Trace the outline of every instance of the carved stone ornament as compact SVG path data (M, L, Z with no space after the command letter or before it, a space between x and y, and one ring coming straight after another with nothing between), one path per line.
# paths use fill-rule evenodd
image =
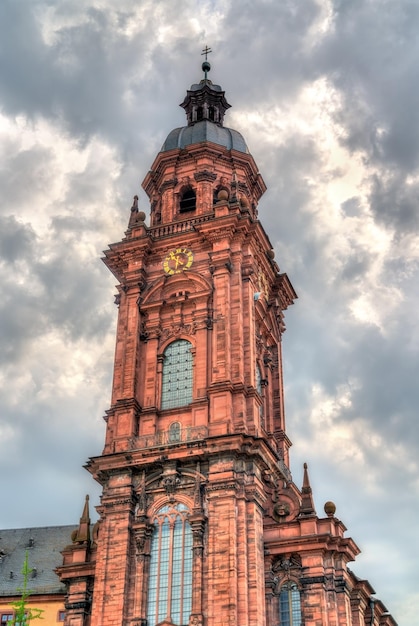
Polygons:
M164 341L168 339L173 336L175 337L183 334L190 335L194 335L196 332L196 323L185 324L181 322L182 323L176 324L172 324L169 328L165 328L161 333L161 337Z
M147 341L149 337L149 334L147 330L146 325L144 322L142 322L140 328L139 334L141 342L142 341Z
M282 519L286 517L290 514L290 507L289 503L283 501L279 501L274 505L273 512L274 518L278 520Z
M149 524L145 524L135 530L135 538L137 550L137 555L142 555L146 552L149 552L150 546L150 542L153 531L153 527Z
M145 514L147 506L146 482L145 479L145 472L143 472L138 486L137 493L137 504L135 510L135 516L137 517Z
M205 169L205 170L200 171L194 173L194 177L195 181L199 182L200 181L206 181L211 182L215 181L217 177L216 174Z
M171 476L166 476L163 480L163 485L166 490L167 493L174 493L179 485L180 485L181 480L179 476L175 475Z
M300 571L302 566L301 558L298 554L292 554L287 556L285 555L279 558L273 566L271 570L275 573L285 572L287 574L292 570Z
M202 493L201 486L200 469L200 465L198 461L195 480L194 495L194 506L197 508L201 508L202 504Z
M170 470L162 477L161 484L165 488L166 492L169 496L174 494L181 483L181 479L179 473L175 470Z
M172 188L174 188L177 184L178 182L177 178L172 178L174 179L170 179L163 182L159 189L159 193L161 194L166 190Z

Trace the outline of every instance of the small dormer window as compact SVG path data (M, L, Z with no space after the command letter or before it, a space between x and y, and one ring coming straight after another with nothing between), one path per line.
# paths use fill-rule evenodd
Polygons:
M179 442L181 441L181 426L180 422L174 422L170 425L169 430L168 438L170 443Z
M181 213L191 211L195 211L196 207L196 195L194 190L190 186L183 191L181 195L179 208Z

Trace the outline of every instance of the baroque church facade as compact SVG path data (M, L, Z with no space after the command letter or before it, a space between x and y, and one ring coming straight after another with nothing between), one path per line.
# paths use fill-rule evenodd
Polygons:
M103 487L98 522L91 528L88 502L56 573L66 588L65 622L66 626L393 626L397 625L382 603L373 599L371 584L356 577L347 566L360 552L329 501L322 517L316 513L306 465L301 490L292 480L289 457L290 442L285 427L282 358L283 313L297 297L288 276L280 271L269 239L258 217L257 206L266 186L241 134L223 125L228 103L223 90L208 79L209 62L203 62L204 78L189 89L182 104L188 124L170 132L142 184L150 200L149 226L134 197L128 228L121 240L106 249L104 262L118 280L118 317L111 406L106 413L106 440L102 455L90 459L86 468Z

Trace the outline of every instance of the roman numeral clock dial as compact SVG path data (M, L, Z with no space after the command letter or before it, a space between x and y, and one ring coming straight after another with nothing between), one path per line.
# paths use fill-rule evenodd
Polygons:
M193 261L193 252L189 249L180 247L173 250L169 251L163 262L163 267L165 274L170 275L177 274L189 269L192 265Z

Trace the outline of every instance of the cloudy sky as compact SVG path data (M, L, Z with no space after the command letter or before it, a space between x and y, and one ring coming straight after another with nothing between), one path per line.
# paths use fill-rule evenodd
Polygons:
M109 408L116 313L114 280L99 259L104 248L124 236L133 194L140 194L140 208L148 212L148 203L140 185L169 130L185 123L184 111L178 107L188 87L201 79L201 48L211 45L212 80L223 87L233 108L227 113L226 124L242 132L269 188L259 206L260 217L271 238L281 270L287 272L300 298L287 312L284 350L288 433L293 441L292 468L295 482L302 484L302 463L307 460L319 515L326 500L335 501L338 515L363 552L352 568L359 577L368 579L401 626L415 626L419 609L417 523L418 518L419 294L419 2L410 0L0 0L0 442L0 528L77 523L86 493L98 504L98 489L82 466L89 456L101 454L104 435L103 413Z

